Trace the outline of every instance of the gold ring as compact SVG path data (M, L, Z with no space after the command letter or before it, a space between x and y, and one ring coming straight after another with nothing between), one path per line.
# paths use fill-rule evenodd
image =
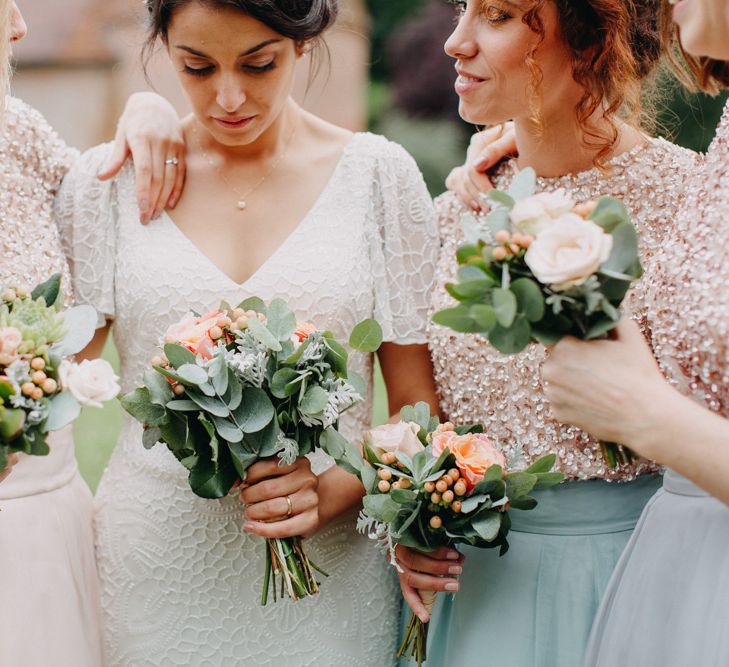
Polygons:
M285 498L287 503L288 508L287 513L287 517L291 517L293 514L293 507L292 502L288 494Z
M165 165L178 166L179 162L178 158L174 157L165 160Z

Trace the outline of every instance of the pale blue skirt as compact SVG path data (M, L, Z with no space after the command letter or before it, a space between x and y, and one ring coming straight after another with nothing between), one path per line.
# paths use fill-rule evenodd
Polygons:
M646 507L635 532L617 566L596 619L584 663L585 667L729 667L729 507L670 470L665 476L664 485Z
M515 667L577 667L581 665L592 622L613 570L647 502L660 486L660 477L644 476L633 482L621 484L602 481L570 482L535 494L540 503L534 511L511 511L513 526L509 535L510 551L500 559L497 550L463 549L466 556L460 591L454 595L439 594L429 629L427 666L432 667L455 665L462 667L490 666ZM409 619L407 606L402 617L405 624Z

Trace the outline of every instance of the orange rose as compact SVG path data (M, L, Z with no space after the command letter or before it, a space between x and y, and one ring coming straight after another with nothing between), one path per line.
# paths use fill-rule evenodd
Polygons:
M491 442L484 434L475 433L460 435L451 430L447 430L433 435L432 452L438 458L447 447L456 458L456 464L470 491L481 480L488 469L494 465L500 465L505 475L506 461L504 456Z
M195 354L207 359L212 358L214 343L209 331L217 325L218 320L226 314L221 311L217 310L198 318L189 312L180 322L173 325L165 333L165 343L176 343L186 348Z

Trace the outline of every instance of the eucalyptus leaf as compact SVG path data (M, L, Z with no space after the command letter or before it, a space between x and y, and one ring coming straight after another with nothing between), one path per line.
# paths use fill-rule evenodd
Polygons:
M65 357L79 353L90 343L94 335L98 319L97 312L93 307L86 305L80 305L68 309L63 312L64 321L67 332L62 339L53 344L52 348L56 354Z
M300 377L300 373L293 369L289 368L283 368L275 372L272 378L270 384L271 393L277 398L284 399L295 394L298 390L298 386L293 383Z
M219 417L226 417L231 413L228 407L219 397L211 397L201 393L193 389L189 389L186 393L190 400L194 401L203 411Z
M500 231L511 231L511 222L508 211L503 208L498 208L493 210L492 210L486 218L486 223L490 231L492 239Z
M452 329L457 332L464 333L476 333L480 332L480 325L472 318L469 306L460 305L459 306L438 311L433 315L432 320L434 323Z
M231 411L235 410L239 406L242 399L242 392L243 388L241 383L233 371L227 368L228 378L228 385L227 390L223 396L223 400Z
M364 353L372 353L377 351L380 347L383 341L383 331L379 323L373 319L366 319L355 326L348 341L351 348Z
M325 338L328 350L327 351L326 360L330 365L335 373L342 375L347 374L348 353L344 347L334 339L333 335L327 334Z
M299 411L304 414L309 415L315 415L321 413L327 406L329 402L329 393L319 386L315 386L309 387L299 405Z
M456 283L446 283L446 289L450 295L460 301L465 301L478 299L482 299L494 290L494 283L489 279L479 279Z
M172 367L176 369L185 364L196 364L196 358L193 352L178 344L169 343L164 346L164 353Z
M496 312L493 307L483 304L476 304L470 307L469 313L474 322L479 326L479 333L487 333L497 325L497 319Z
M521 316L517 316L513 324L510 328L504 328L498 324L488 333L488 340L496 349L504 354L513 354L521 352L529 343L531 339L531 328L525 317Z
M360 478L367 494L373 493L378 483L378 478L374 469L368 465L362 465L360 469Z
M163 407L167 405L168 402L175 397L169 382L163 376L151 369L145 371L143 378L144 385L149 390L150 400L154 403Z
M400 511L399 505L390 498L389 494L377 494L375 495L368 495L363 498L363 506L366 513L373 518L384 523L388 524L394 520Z
M474 245L486 237L488 231L485 225L473 215L469 213L462 216L461 221L461 225L465 238L469 244Z
M536 499L532 497L528 496L523 496L519 498L516 498L510 502L510 506L512 509L527 510L531 510L535 508L538 504Z
M214 357L207 369L212 382L215 393L222 397L226 393L231 375L226 363L224 354L219 352Z
M513 324L517 313L517 300L515 294L509 289L497 288L492 290L492 297L493 305L497 320L500 326L506 329L510 328Z
M233 419L238 426L246 433L254 433L259 431L266 427L275 417L275 411L270 399L266 393L261 389L250 387L246 387L243 391L241 403L233 413Z
M208 375L204 369L194 364L184 364L177 369L177 374L185 384L199 386L207 383L208 379Z
M260 458L265 458L274 456L279 451L279 436L281 432L278 422L274 417L271 422L262 429L253 433L246 433L244 443L249 450L257 452Z
M616 226L612 231L613 246L608 260L601 265L600 269L603 271L609 271L621 273L625 273L635 264L636 260L639 256L639 248L637 232L632 224L626 222Z
M44 299L46 306L52 306L56 303L61 291L61 284L62 276L60 272L52 274L50 278L36 286L31 293L32 300L35 301L42 297Z
M462 501L462 505L461 512L464 514L470 514L483 504L491 501L489 496L475 493Z
M195 412L200 411L201 408L194 401L185 399L178 399L170 401L166 404L166 408L173 411L184 412Z
M142 423L151 426L159 426L163 423L165 415L165 410L162 406L152 403L148 388L143 387L137 389L121 398L121 405L133 418ZM64 392L51 399L51 407L53 402L64 396L68 397L70 395ZM68 398L62 400L69 403L69 407L63 409L74 410L70 406L70 402ZM48 426L49 430L56 430ZM49 424L53 422L49 418Z
M531 492L536 484L538 479L536 475L524 472L515 472L507 475L505 479L506 487L506 493L510 500L525 496Z
M237 443L243 441L244 434L242 430L227 420L219 417L212 416L212 421L219 436L228 443Z
M283 299L274 299L269 305L267 311L267 316L266 327L278 341L284 341L290 339L297 327L296 316Z
M416 501L418 497L417 493L411 490L407 489L403 489L393 488L390 492L390 497L396 502L400 504L409 504Z
M497 511L490 510L473 519L471 525L481 538L488 542L495 540L498 535L501 528L502 514Z
M536 174L533 168L527 167L516 174L512 180L508 190L509 196L515 201L520 201L534 195L536 188Z
M238 307L244 310L251 310L261 314L266 315L267 313L267 308L264 301L258 297L254 297L247 298L247 299L240 303Z
M282 348L281 344L277 338L258 318L250 318L248 325L248 330L252 333L255 338L269 349L275 352L280 352Z
M518 312L523 314L530 322L538 322L544 317L545 309L545 299L542 290L535 281L528 278L519 278L511 284L510 289L516 297Z
M524 472L532 474L546 473L551 471L556 463L557 455L552 453L541 457L532 463Z
M183 452L187 449L188 441L188 425L186 419L176 415L172 415L159 429L160 433L160 439L166 443L169 449L175 453Z
M250 452L241 442L231 442L229 445L229 449L235 469L241 479L245 480L248 468L259 460L259 454L256 452Z
M497 189L493 189L486 194L487 201L494 207L501 207L509 211L514 207L515 199L505 192Z

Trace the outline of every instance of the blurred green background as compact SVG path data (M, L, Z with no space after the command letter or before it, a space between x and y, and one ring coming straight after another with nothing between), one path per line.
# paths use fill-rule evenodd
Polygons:
M461 121L457 114L457 99L453 90L453 63L443 52L443 45L453 26L453 9L440 0L367 0L372 22L372 44L371 75L367 98L369 128L402 144L416 159L434 196L442 191L444 179L452 167L462 162L468 139L474 129ZM706 150L720 116L724 98L686 95L665 76L657 87L661 95L651 101L657 111L657 133L695 150ZM96 487L115 443L121 422L120 407L114 403L101 410L86 410L75 425L77 452L82 472L92 489ZM386 392L379 372L376 383L374 421L381 424L387 417ZM112 343L105 349L105 357L116 364L118 360Z

